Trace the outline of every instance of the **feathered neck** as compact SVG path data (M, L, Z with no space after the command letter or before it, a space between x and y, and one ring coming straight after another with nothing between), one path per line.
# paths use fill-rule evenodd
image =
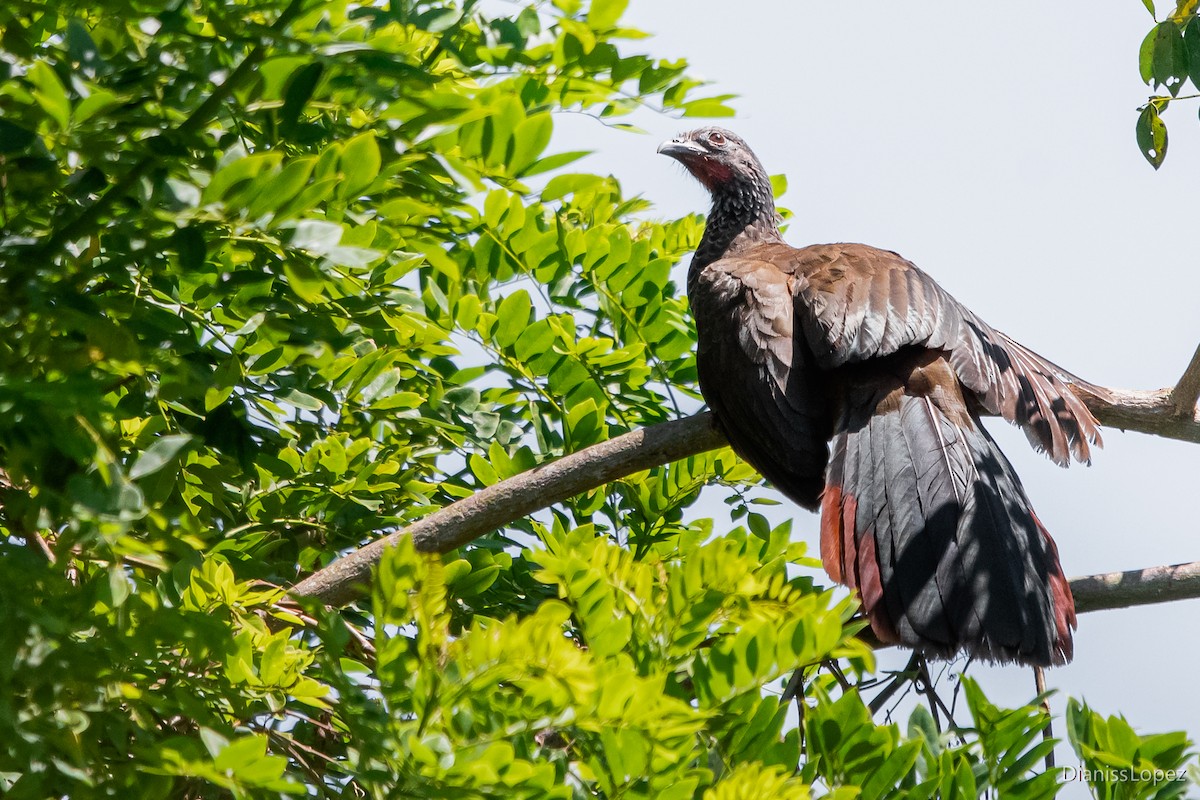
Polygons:
M714 261L727 256L736 254L754 245L783 240L777 226L778 219L769 178L760 166L753 175L739 177L711 187L713 200L703 236L692 262L690 271L696 272Z

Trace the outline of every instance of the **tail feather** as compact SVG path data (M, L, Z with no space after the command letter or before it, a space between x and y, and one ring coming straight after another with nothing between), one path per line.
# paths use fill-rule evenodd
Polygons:
M848 396L832 445L822 512L822 556L830 576L858 590L875 633L881 640L904 644L945 658L964 650L984 659L1048 665L1071 659L1074 604L1052 540L1034 514L1014 470L964 401L948 362L937 356L902 365L892 378L865 388L860 379Z

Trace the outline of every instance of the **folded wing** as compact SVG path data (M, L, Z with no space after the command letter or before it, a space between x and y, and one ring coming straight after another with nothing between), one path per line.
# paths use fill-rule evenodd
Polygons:
M861 245L820 245L798 249L782 244L765 244L746 254L791 274L796 320L819 368L830 369L892 354L909 345L945 351L958 378L985 410L1023 428L1031 444L1065 467L1073 456L1077 461L1090 462L1090 444L1102 444L1098 423L1068 384L1080 380L996 330L960 304L920 269L895 253Z

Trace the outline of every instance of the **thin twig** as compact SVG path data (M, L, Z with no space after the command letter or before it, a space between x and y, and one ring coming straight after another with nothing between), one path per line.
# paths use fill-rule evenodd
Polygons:
M48 563L52 565L57 563L56 555L50 545L39 531L32 529L25 525L19 514L11 514L10 510L15 498L22 490L14 488L7 475L4 471L0 469L0 519L11 533L22 538L29 549L45 558Z
M37 531L27 531L25 534L27 544L36 552L42 555L49 564L53 565L57 563L56 555L50 545L42 535Z
M331 764L336 764L335 760L322 753L304 745L287 734L268 728L259 728L280 744L288 753L289 757L297 763L310 780L310 784L319 792L321 797L330 797L329 790L325 782L325 774L323 770L316 767L301 755L301 750L305 751L324 759Z

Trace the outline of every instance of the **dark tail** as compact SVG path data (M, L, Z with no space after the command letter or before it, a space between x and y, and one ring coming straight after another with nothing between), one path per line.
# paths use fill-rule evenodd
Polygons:
M1054 543L1034 513L1013 468L969 408L949 364L938 355L896 360L885 370L851 380L834 438L822 504L822 558L832 578L858 590L874 633L884 642L899 643L935 656L949 657L962 650L986 660L1044 666L1069 662L1073 652L1074 604Z

